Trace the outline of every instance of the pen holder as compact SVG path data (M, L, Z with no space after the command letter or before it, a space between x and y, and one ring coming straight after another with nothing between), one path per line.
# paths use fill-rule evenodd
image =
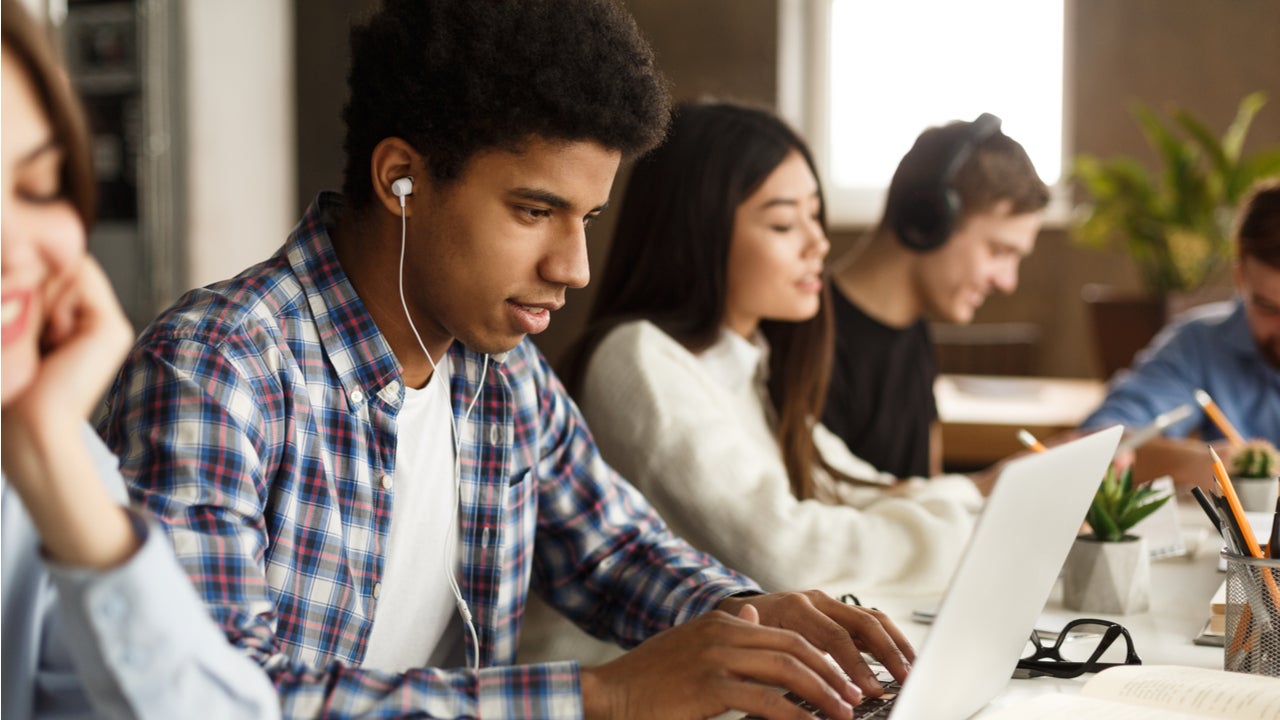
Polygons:
M1280 677L1280 559L1246 557L1223 551L1227 564L1224 663L1224 670Z

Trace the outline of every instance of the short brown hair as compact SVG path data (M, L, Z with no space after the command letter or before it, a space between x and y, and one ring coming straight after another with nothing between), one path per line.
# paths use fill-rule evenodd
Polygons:
M0 0L3 46L22 67L32 84L53 132L53 138L64 154L60 183L62 195L69 198L87 229L93 219L95 186L90 161L88 128L82 107L55 55L48 37L43 29L17 0Z
M1257 182L1243 201L1239 210L1233 235L1235 239L1237 258L1252 257L1280 270L1280 177L1273 177Z
M888 188L880 232L922 222L927 219L914 216L932 203L922 203L920 197L940 196L949 189L959 202L959 213L950 224L938 229L953 233L972 216L990 211L1002 201L1010 201L1013 216L1044 210L1050 199L1049 187L1041 180L1022 145L998 130L975 141L971 139L976 122L952 121L923 131L898 164ZM973 142L972 149L958 167L950 168L957 154L957 147L966 142Z

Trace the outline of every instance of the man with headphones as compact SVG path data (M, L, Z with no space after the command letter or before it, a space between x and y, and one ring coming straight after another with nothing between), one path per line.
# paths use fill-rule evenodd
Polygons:
M985 113L971 122L958 121L925 130L900 162L889 186L883 217L868 237L833 263L836 352L823 420L856 454L879 469L900 477L937 475L941 470L941 445L933 387L936 374L935 352L928 331L927 320L968 324L991 291L1010 293L1016 288L1019 264L1032 250L1050 194L1021 145L1001 132L999 118Z
M648 46L617 0L384 0L383 7L352 31L344 193L321 192L278 253L234 278L187 294L144 331L112 389L100 430L120 457L134 497L163 520L195 585L230 638L261 663L276 684L287 717L711 717L731 708L772 717L796 709L769 685L789 688L833 717L850 718L852 704L881 688L860 652L875 654L901 680L914 657L902 633L879 613L843 604L820 592L770 594L674 536L639 493L605 465L578 411L528 336L545 330L568 290L588 283L586 225L604 209L620 159L657 144L664 132L670 102ZM583 669L573 662L513 665L528 593L535 592L585 629L633 649L606 665ZM852 681L826 661L824 651L839 662Z

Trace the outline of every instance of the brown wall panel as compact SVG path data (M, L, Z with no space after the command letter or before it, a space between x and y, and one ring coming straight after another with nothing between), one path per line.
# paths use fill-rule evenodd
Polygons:
M1258 89L1269 91L1272 100L1257 119L1249 146L1280 142L1280 0L1069 0L1075 19L1075 36L1070 48L1074 68L1069 91L1074 99L1071 143L1076 151L1100 154L1127 153L1149 162L1153 159L1129 113L1135 99L1163 108L1174 102L1191 110L1217 130L1226 127L1241 96ZM648 38L678 100L708 94L768 104L777 96L777 0L625 0ZM1043 232L1036 251L1024 264L1019 291L1008 297L992 297L977 315L977 322L1034 322L1043 328L1039 371L1049 375L1088 376L1095 372L1080 290L1088 282L1105 282L1137 289L1137 274L1124 258L1078 248L1060 228ZM346 19L371 4L371 0L311 0L299 4L298 29L299 200L306 203L317 188L337 185L341 168L341 125L337 114L345 97ZM568 305L536 341L554 361L582 327L594 288L570 292ZM597 277L607 254L614 213L608 213L590 232L591 264ZM833 230L833 255L858 235L859 228ZM612 193L615 203L624 189L628 167L624 165Z

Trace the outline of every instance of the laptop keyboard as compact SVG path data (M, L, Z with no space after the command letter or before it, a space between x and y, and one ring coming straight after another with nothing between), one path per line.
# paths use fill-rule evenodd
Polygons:
M885 691L880 697L866 698L854 708L854 719L858 720L874 718L888 718L891 709L901 688L900 684L885 673L878 677ZM809 712L813 718L830 720L827 715L813 705L794 693L788 692L784 697ZM749 716L743 720L762 720L757 716Z

